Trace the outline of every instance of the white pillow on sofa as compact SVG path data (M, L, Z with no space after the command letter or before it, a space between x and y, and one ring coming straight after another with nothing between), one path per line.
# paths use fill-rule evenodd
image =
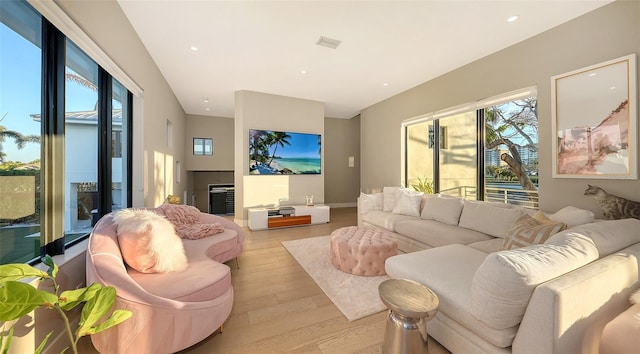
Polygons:
M422 201L422 193L416 191L405 189L400 189L396 192L395 199L395 204L392 213L418 217L420 216L420 205Z
M360 193L359 199L360 205L359 214L365 214L370 211L377 210L383 210L383 193L376 193L370 194Z
M393 209L395 205L395 201L396 193L400 188L401 187L384 187L383 190L383 211L391 212Z
M164 217L150 210L140 209L122 209L113 213L114 222L117 226L117 238L121 253L126 264L132 268L142 273L163 273L173 271L181 271L187 268L188 262L182 241L176 233L173 224Z
M420 217L427 220L432 219L450 225L457 225L458 223L463 206L463 199L454 197L444 197L440 195L430 195L424 201L424 205Z
M555 239L551 238L546 243L516 249L490 253L475 273L472 281L470 297L471 312L474 317L491 328L500 330L514 327L521 322L530 299L536 287L540 284L574 270L593 261L598 258L598 251L593 242L584 235L573 234L568 237Z
M477 231L496 237L506 237L512 225L523 214L522 210L502 207L497 207L489 203L482 201L477 201L465 200L458 226Z
M555 213L547 216L552 220L558 222L562 222L566 224L568 228L584 224L593 222L595 217L594 213L588 210L580 209L572 206L568 206L561 209Z

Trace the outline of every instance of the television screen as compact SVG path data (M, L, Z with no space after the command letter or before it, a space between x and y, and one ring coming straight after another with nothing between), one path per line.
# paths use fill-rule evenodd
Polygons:
M272 131L268 130L257 130L251 129L249 132L249 173L253 175L266 175L283 174L287 175L302 174L321 174L321 135L317 134Z

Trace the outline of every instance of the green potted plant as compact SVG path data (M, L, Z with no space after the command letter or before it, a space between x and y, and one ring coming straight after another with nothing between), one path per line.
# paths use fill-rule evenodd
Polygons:
M101 320L111 311L116 298L116 292L115 288L94 283L87 287L59 292L59 286L55 279L59 268L47 254L41 261L49 267L46 272L26 264L12 264L0 265L0 321L14 321L26 315L37 308L42 307L57 311L63 320L70 346L74 354L78 353L77 345L78 341L82 336L89 335L103 331L120 323L132 316L131 310L114 310L107 319ZM66 312L85 302L82 309L77 329L73 332ZM53 292L36 289L31 285L20 280L30 278L39 278L43 281L52 282ZM10 327L6 337L0 337L0 348L4 348L3 354L7 352L10 346L15 324ZM36 349L35 353L40 353L44 348L48 339L53 332L50 332Z
M419 177L418 178L418 183L416 184L411 185L414 189L415 190L419 192L423 192L425 194L433 194L433 181L428 181L428 178L425 177L424 180Z

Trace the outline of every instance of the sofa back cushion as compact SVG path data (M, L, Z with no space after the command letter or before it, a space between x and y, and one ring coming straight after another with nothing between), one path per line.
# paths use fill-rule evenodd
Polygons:
M460 216L463 206L463 199L435 194L436 195L428 195L424 201L424 205L420 217L423 219L434 220L451 225L457 225L459 221Z
M585 265L598 258L598 251L593 241L589 238L580 234L572 233L562 237L547 240L547 243L516 249L490 253L475 273L472 283L471 292L471 310L474 317L488 326L495 329L506 329L517 325L521 322L533 291L537 285L562 275Z
M550 219L556 222L562 222L567 224L568 228L572 228L572 227L593 222L594 220L594 213L588 210L580 209L572 206L568 206L561 209L554 213L549 215Z
M514 223L523 213L520 209L500 207L481 201L464 200L464 207L460 216L459 226L481 232L495 237L499 237L503 238L507 236L509 230Z
M631 219L613 220L609 220L580 225L550 237L546 243L553 243L565 237L568 237L573 234L583 235L592 240L599 253L599 257L602 258L614 253L640 241L640 220L629 218Z

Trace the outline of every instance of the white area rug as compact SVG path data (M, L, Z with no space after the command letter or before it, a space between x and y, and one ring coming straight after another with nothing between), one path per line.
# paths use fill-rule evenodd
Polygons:
M378 294L378 285L383 281L390 278L386 276L377 276L373 277L357 276L340 271L333 266L330 259L330 235L318 237L282 242L283 245L314 280L331 300L347 318L351 321L385 310L386 306L381 301Z

